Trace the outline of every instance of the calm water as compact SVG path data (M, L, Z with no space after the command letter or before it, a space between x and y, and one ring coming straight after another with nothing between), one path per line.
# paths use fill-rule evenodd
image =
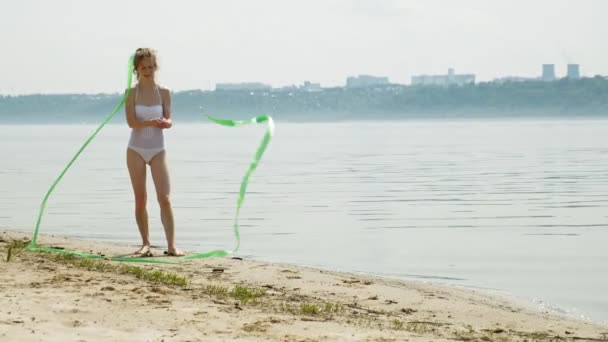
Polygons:
M277 122L276 135L251 182L242 213L242 255L259 259L309 265L338 270L374 273L393 277L412 278L504 291L551 308L601 321L608 320L608 120L546 120L460 120L363 123L302 124ZM204 124L178 124L165 134L168 146L178 238L183 249L195 251L234 247L231 225L240 181L264 132L264 126L231 128ZM132 213L132 194L125 163L125 148L130 130L119 121L105 128L76 162L50 198L41 232L137 245L139 239ZM0 228L32 231L42 197L67 162L96 127L92 126L1 126L0 145L4 151L0 171ZM152 183L148 183L153 244L165 245Z

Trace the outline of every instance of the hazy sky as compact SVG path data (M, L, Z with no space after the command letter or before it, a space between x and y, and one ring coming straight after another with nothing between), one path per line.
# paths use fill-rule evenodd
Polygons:
M218 82L262 82L277 86L300 84L304 81L320 82L323 87L344 85L347 76L362 74L386 76L393 82L409 84L411 75L445 73L450 66L458 73L475 73L480 81L508 75L539 76L542 63L555 63L558 76L564 75L567 63L580 63L582 75L608 74L608 0L277 0L155 1L18 0L4 2L0 11L0 94L49 93L118 93L126 85L126 66L128 57L137 47L148 46L159 50L159 81L176 91L191 89L213 89Z

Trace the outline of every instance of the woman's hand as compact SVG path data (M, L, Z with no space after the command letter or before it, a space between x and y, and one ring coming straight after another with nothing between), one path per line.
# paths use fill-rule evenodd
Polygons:
M152 120L149 120L144 123L147 123L149 127L163 128L164 124L163 119L156 119Z
M167 129L172 127L172 120L169 118L164 118L164 117L160 119L161 124L160 127L161 128Z

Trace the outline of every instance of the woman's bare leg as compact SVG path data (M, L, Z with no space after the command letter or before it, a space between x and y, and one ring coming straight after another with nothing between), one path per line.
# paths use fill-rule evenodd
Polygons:
M161 218L165 231L168 247L167 254L175 256L185 255L176 248L175 239L174 219L170 199L170 181L166 158L166 152L162 151L152 158L150 163L152 176L154 182L160 209Z
M150 242L148 220L148 216L146 206L147 199L146 184L146 165L142 157L136 152L129 148L127 150L127 164L133 189L135 201L135 214L136 220L142 240L142 247L134 253L137 254L148 254L150 249Z

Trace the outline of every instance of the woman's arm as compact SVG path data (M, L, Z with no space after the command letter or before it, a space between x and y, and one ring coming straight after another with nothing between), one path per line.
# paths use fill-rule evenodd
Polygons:
M132 128L158 127L160 124L160 120L149 120L143 121L137 120L135 113L135 106L133 92L132 88L126 100L125 105L126 120L129 127Z
M169 89L165 87L161 88L161 94L163 105L163 119L164 117L162 129L163 128L171 128L172 126L172 121L171 114L172 116L171 107L171 93Z

